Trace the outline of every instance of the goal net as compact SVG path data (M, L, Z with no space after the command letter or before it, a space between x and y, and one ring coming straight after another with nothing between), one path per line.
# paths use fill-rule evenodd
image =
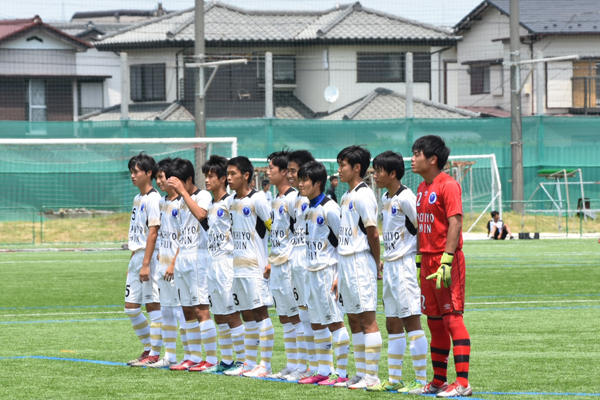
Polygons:
M118 224L127 224L128 220L116 215L130 212L133 197L140 192L132 184L127 166L129 159L143 151L157 160L178 157L189 159L199 169L199 162L214 153L228 157L237 156L237 138L225 138L110 139L0 139L0 181L3 185L3 194L0 198L0 234L2 243L63 242L111 242L124 240L127 233L126 225L121 237L112 233L122 228Z

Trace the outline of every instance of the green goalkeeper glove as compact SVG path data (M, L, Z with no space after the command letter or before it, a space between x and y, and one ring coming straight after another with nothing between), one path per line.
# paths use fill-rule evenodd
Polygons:
M453 255L445 252L441 258L441 264L437 271L426 278L427 280L436 279L436 289L441 289L441 283L443 282L445 287L449 288L452 283L451 277L452 263L453 259Z
M421 254L417 254L415 258L416 265L417 271L417 280L419 287L421 287L420 272L421 264L422 260L422 256Z

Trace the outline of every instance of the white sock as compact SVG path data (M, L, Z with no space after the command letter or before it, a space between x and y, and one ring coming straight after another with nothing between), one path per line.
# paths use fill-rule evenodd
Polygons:
M318 374L324 376L328 376L332 373L331 369L331 365L333 360L332 351L332 337L331 333L327 327L325 329L314 331L315 345L318 358Z
M356 371L356 376L361 377L366 375L365 349L365 342L364 333L360 332L361 333L352 334L352 339L354 351L354 355Z
M217 333L215 325L212 319L203 321L200 325L202 345L206 354L206 362L214 365L218 363L217 352Z
M144 351L151 351L150 330L150 326L146 317L141 311L141 308L129 309L125 308L124 312L130 319L133 328L138 338L144 347Z
M271 362L274 344L274 328L272 322L270 318L266 318L259 323L261 354L261 361L260 365L270 372L271 369Z
M244 324L239 326L231 329L231 334L234 350L236 354L236 361L243 363L245 362L245 344L244 342L245 328Z
M231 331L228 324L218 324L218 343L221 350L221 358L223 363L230 365L233 363L233 345Z
M294 325L296 331L297 355L297 364L296 368L300 369L302 372L306 371L307 366L308 362L308 355L306 351L306 345L304 339L304 326L301 322Z
M348 332L345 326L332 333L332 339L336 357L336 373L339 377L343 378L347 378L347 368L349 348L349 344L350 344Z
M389 382L395 384L402 380L402 370L403 362L406 346L406 336L403 332L402 334L389 334L388 339L388 355L389 377Z
M373 377L378 377L378 371L382 345L382 337L379 331L374 333L364 334L365 342L365 358L367 374Z
M426 373L427 365L427 356L428 344L427 339L423 330L417 330L415 331L408 332L408 336L410 341L410 351L416 378L419 383L425 384L427 381Z
M244 340L245 344L245 362L249 367L253 367L256 365L257 361L258 348L260 344L260 337L258 328L258 324L254 321L249 321L244 323L245 327L245 336Z
M175 316L173 307L165 306L161 306L161 312L163 320L161 327L163 341L165 349L165 358L170 362L176 362L177 360L176 352L177 332L177 321Z

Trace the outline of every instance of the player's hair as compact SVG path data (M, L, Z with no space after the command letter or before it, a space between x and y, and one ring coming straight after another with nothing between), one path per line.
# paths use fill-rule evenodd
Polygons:
M219 155L211 155L211 157L203 164L202 169L203 174L207 175L210 171L211 172L215 173L219 179L223 177L227 178L227 158ZM225 188L228 184L227 179L225 179Z
M498 215L499 215L499 212L497 211L492 211L491 213L491 217L493 218Z
M389 174L393 171L397 172L396 173L396 177L399 181L403 178L405 171L404 161L402 155L399 153L393 152L388 150L376 156L373 160L372 164L374 169L382 169Z
M165 171L165 175L168 179L173 176L179 179L184 183L191 177L192 179L192 183L195 184L195 173L193 164L189 160L180 158L173 159L171 164L167 171Z
M339 177L335 175L331 175L333 176L330 176L329 180L330 182L334 180L338 180L339 178Z
M370 164L371 155L368 149L360 145L353 145L345 148L337 154L337 161L340 162L346 160L352 168L358 163L361 167L360 174L359 174L362 179L365 175Z
M323 193L327 179L327 171L325 167L322 163L314 161L310 161L303 165L298 172L298 178L302 180L310 179L314 186L317 182L321 182L320 189L321 193Z
M437 156L437 165L440 170L443 170L444 167L452 150L445 145L445 141L441 137L434 135L428 135L418 138L414 143L412 147L412 152L418 151L422 152L425 157L429 158L433 156Z
M315 161L315 159L311 153L309 151L305 150L295 150L297 151L293 151L288 154L288 163L291 162L295 162L297 163L299 167L301 167L305 164L311 161Z
M241 173L243 176L245 173L249 173L248 183L251 181L254 173L254 168L252 164L248 158L244 156L238 156L232 158L228 160L227 165L230 166L235 166Z
M161 171L165 173L165 176L167 176L167 171L170 167L173 161L172 159L168 157L161 160L157 163L156 164L153 170L153 173L154 177Z
M128 165L128 170L131 171L136 167L146 172L152 171L151 179L155 179L154 168L156 163L153 157L149 156L149 155L142 151L138 155L134 156L129 160Z
M278 151L271 153L267 158L268 163L269 161L280 170L287 170L289 161L288 156L290 152L285 148L284 148L280 151Z
M263 188L268 185L270 184L269 180L263 180L261 183L261 185ZM287 170L287 165L286 168Z

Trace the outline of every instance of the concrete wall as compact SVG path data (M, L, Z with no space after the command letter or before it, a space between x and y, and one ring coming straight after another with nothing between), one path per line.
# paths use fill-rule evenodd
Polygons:
M71 50L60 50L40 49L36 50L16 49L10 49L0 48L0 75L74 75L76 71L76 60L75 51Z

